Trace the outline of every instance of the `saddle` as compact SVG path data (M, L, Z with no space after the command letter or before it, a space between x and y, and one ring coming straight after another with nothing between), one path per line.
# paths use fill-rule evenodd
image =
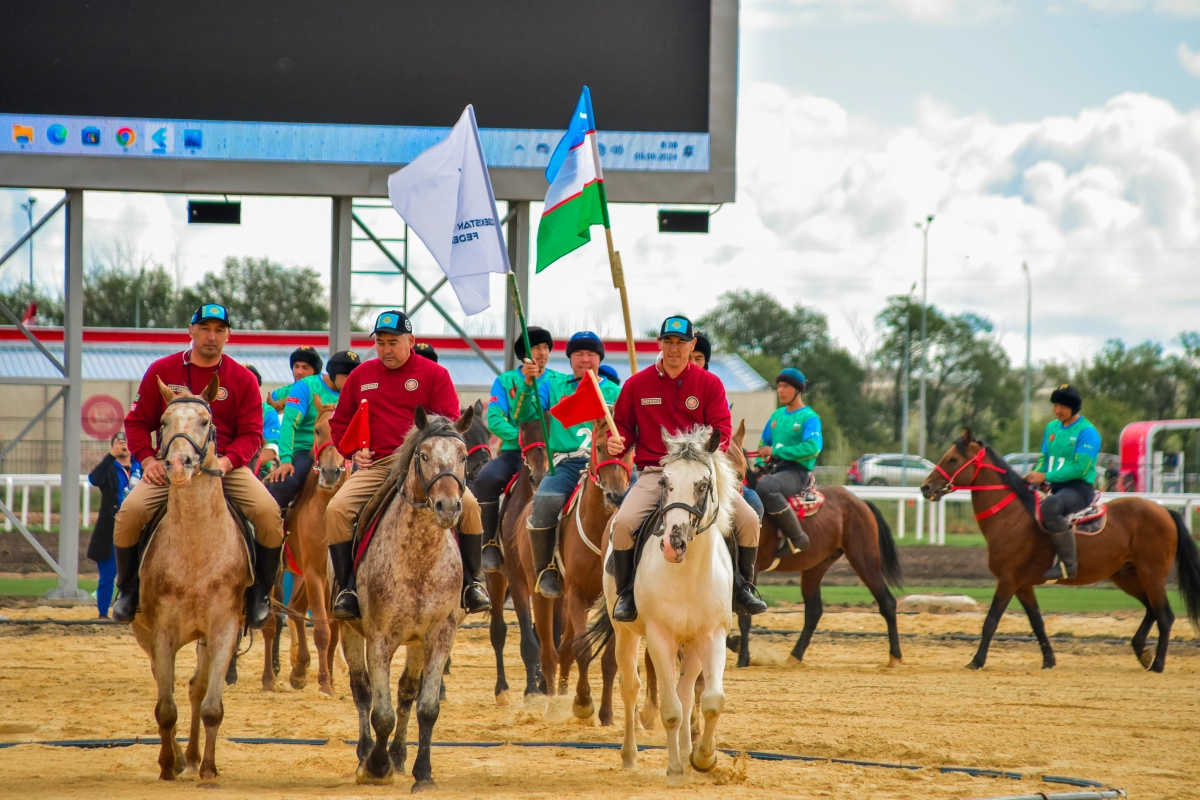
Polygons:
M1107 506L1102 500L1102 495L1101 491L1095 491L1090 503L1085 509L1067 516L1067 521L1072 527L1074 533L1080 535L1096 535L1104 529L1107 521ZM1043 500L1049 497L1051 493L1039 491L1035 492L1036 500L1036 516L1039 527L1045 532L1041 508Z
M354 566L355 570L365 553L379 521L394 499L399 485L400 473L399 469L392 469L381 485L362 507L356 521L353 537Z
M816 514L824 504L826 499L823 493L817 490L815 475L810 473L807 484L802 492L798 495L786 497L787 502L801 521ZM805 496L811 493L815 498L812 502L805 501Z
M252 526L248 520L236 506L226 498L226 506L233 518L242 537L246 552L250 574L254 575L255 563L255 538ZM138 563L139 574L146 553L157 529L167 512L167 504L163 503L143 529L139 540Z

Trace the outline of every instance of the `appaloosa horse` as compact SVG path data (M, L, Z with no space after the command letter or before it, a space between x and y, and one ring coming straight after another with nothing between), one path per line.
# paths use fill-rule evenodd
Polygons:
M439 693L444 667L465 612L460 606L462 562L452 529L461 516L467 450L462 435L470 426L474 410L469 409L455 422L440 416L428 416L421 405L415 409L414 423L397 455L398 495L383 513L357 566L357 590L362 613L361 620L343 623L343 651L350 669L351 688L359 718L357 783L366 784L391 784L395 771L403 772L407 755L406 734L413 701L417 703L418 751L412 770L414 792L434 788L430 759L432 732L440 711ZM396 710L391 708L390 669L393 656L400 645L407 648L404 671L398 682ZM389 749L388 738L394 730L396 735Z
M1036 499L1033 490L990 447L975 439L969 427L947 451L920 487L925 498L936 501L953 491L971 491L975 514L987 544L989 570L997 577L996 590L983 627L980 646L968 669L982 669L999 622L1014 595L1021 602L1041 647L1044 668L1054 668L1056 661L1037 602L1034 587L1046 582L1044 574L1054 563L1054 549L1035 518ZM1132 639L1133 649L1144 669L1163 672L1174 616L1168 600L1166 582L1173 563L1177 567L1179 588L1193 626L1200 624L1200 553L1180 514L1141 497L1119 497L1107 503L1108 521L1096 535L1077 535L1078 571L1076 578L1057 583L1084 586L1107 578L1146 607L1146 616ZM1145 648L1149 629L1158 623L1157 649L1153 654Z
M158 691L155 713L161 741L158 761L162 780L173 780L185 770L208 782L216 778L215 745L224 710L222 700L223 680L238 640L238 630L243 618L243 594L252 581L247 544L225 502L216 450L216 435L210 405L221 389L216 374L198 397L186 391L176 393L159 381L159 389L165 401L158 456L165 464L169 490L166 512L146 546L141 565L141 591L139 607L132 626L138 643L149 656ZM188 686L191 720L186 756L176 741L175 660L180 647L197 640L196 667ZM202 719L205 727L204 753L201 761L199 725Z
M324 518L326 507L346 479L345 460L333 445L330 422L335 406L325 406L320 397L314 395L313 399L317 414L314 431L314 468L305 478L300 492L289 508L286 519L287 547L299 572L289 607L289 629L292 640L290 685L296 690L304 688L308 680L308 667L311 661L305 628L305 614L311 609L314 626L313 637L317 654L319 691L329 696L333 695L332 668L337 642L337 626L332 619L332 603L329 591L328 566L328 548ZM263 630L264 656L263 689L274 690L273 647L276 618L273 614Z
M558 694L566 694L572 660L578 664L579 675L572 710L577 718L586 720L596 713L588 677L591 653L588 648L573 647L575 637L586 632L588 611L602 594L602 552L603 536L630 484L632 473L632 449L623 460L605 457L610 432L606 421L595 422L589 466L573 504L568 504L558 528L558 548L562 569L563 593L563 623L560 646L557 653L558 677ZM601 661L602 687L599 722L606 726L613 723L612 701L613 684L617 669L614 646L604 647ZM541 646L543 651L552 644L542 639ZM543 656L543 670L548 660Z
M520 566L517 554L519 535L526 539L522 514L549 468L549 457L540 422L534 420L520 425L522 465L511 485L511 490L504 499L499 531L499 539L505 557L500 571L485 574L491 606L490 615L490 641L494 651L497 675L495 694L497 705L507 705L509 688L504 670L503 655L507 634L503 611L506 593L511 593L520 633L520 653L526 672L525 696L545 693L547 677L542 674L539 663L539 639L533 626L530 605L531 584Z
M889 667L902 664L895 600L888 588L902 586L902 572L897 549L890 527L875 504L859 498L842 486L820 487L826 499L818 513L804 519L803 526L810 539L810 546L802 552L775 557L780 538L779 530L768 515L761 526L757 575L775 571L801 574L801 589L804 602L804 621L802 630L789 656L792 663L801 663L823 612L820 587L825 574L843 554L860 579L870 590L887 625L889 645ZM732 637L731 646L738 651L738 667L750 666L749 642L751 626L750 616L739 615L740 636ZM742 437L735 436L729 449L729 456L739 474L745 475L747 464L743 449L744 428L739 428Z
M638 557L633 589L638 610L637 621L612 623L611 612L617 598L615 578L606 571L603 577L605 604L588 628L594 655L614 633L625 717L625 735L621 751L625 769L637 767L636 706L641 683L638 674L639 643L643 637L662 686L661 718L666 734L668 754L667 779L669 786L682 783L684 758L698 771L710 771L717 759L715 727L724 706L725 641L732 626L733 563L727 538L731 535L733 497L740 492L740 484L725 454L719 451L720 433L702 425L674 436L663 436L667 451L659 480L663 490L658 522ZM694 748L687 720L691 716L696 680L702 675L705 683L699 706L704 719L702 735ZM611 558L612 546L608 541L605 558Z

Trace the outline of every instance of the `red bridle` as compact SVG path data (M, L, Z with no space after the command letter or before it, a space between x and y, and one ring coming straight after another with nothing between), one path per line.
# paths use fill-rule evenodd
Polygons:
M490 457L491 453L490 445L487 443L482 443L472 447L468 449L467 454L468 458L476 452L486 450Z
M314 448L314 462L318 462L322 452L326 449L334 446L334 442L330 440Z
M974 514L976 520L981 520L998 513L1010 504L1017 497L1016 492L1006 485L975 485L974 483L983 469L989 469L1001 474L1007 473L1007 470L986 462L986 450L981 447L976 454L967 460L951 475L939 464L935 465L935 471L947 480L947 488L943 493L951 491L1004 491L1009 492L1003 499L984 511ZM968 485L958 485L955 481L959 475L972 465L976 468Z
M591 450L588 473L589 477L595 485L600 485L599 471L606 466L614 465L618 465L625 470L628 478L632 481L632 467L622 459L618 458L609 459L601 462L597 462L597 446L596 437L592 436Z

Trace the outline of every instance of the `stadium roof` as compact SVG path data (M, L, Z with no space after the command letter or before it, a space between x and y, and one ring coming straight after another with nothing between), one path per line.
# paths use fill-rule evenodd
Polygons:
M139 381L152 361L187 347L190 341L185 330L86 328L83 335L82 368L84 381ZM225 352L241 363L257 366L267 384L291 383L288 355L299 345L312 345L326 359L328 355L328 334L317 332L291 332L245 331L235 329ZM483 391L490 387L496 375L459 337L421 336L417 340L432 344L458 389ZM57 377L59 373L14 326L0 326L0 377ZM736 354L715 354L709 366L731 392L757 391L769 388L767 383ZM605 340L606 363L614 367L623 380L628 377L629 368L625 341ZM51 353L62 359L63 329L37 326L31 330ZM651 365L659 349L654 339L634 340L640 366ZM497 365L503 364L503 339L484 337L475 340ZM352 346L365 360L374 357L372 338L359 334L352 339ZM549 366L562 371L570 370L562 343L557 343Z

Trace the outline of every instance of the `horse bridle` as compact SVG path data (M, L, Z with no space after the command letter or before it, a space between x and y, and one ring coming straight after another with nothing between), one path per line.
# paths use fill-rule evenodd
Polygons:
M454 438L465 445L462 435L452 428L423 435L414 449L413 459L411 464L422 487L422 493L426 498L425 502L417 503L406 496L402 485L398 493L405 502L413 508L422 509L429 509L429 490L436 482L445 477L453 478L460 488L460 497L466 490L465 481L453 470L442 470L426 481L420 465L420 447L426 440L437 437Z
M166 403L166 408L177 403L195 403L200 405L210 414L210 420L208 424L209 432L203 447L185 432L176 432L168 439L160 444L159 452L155 455L160 461L164 461L171 444L177 439L182 439L190 445L200 457L200 471L208 475L221 477L224 473L218 468L208 468L203 466L203 462L207 455L208 445L213 444L215 454L216 426L211 418L212 412L211 405L201 397L189 396L187 397L178 397ZM160 440L161 440L162 426L160 425Z
M1003 484L995 485L975 485L974 483L983 469L989 469L1003 475L1008 471L985 461L987 453L986 448L980 447L976 454L968 459L952 474L948 473L940 464L936 464L934 470L946 479L947 484L933 494L936 499L957 491L1005 491L1009 494L990 508L975 514L975 519L979 521L996 514L1001 511L1017 498L1017 493L1009 486ZM968 485L957 485L955 481L959 475L972 465L976 468Z
M715 470L709 467L709 487L699 508L685 502L674 502L661 507L656 510L651 530L653 535L665 535L665 525L661 531L657 530L665 517L666 513L674 509L681 509L687 512L697 520L696 527L687 535L686 542L692 542L695 537L709 529L716 521L719 510L719 500L716 494L716 475ZM714 499L713 513L710 519L704 525L699 524L704 520L710 498Z
M591 446L591 453L589 461L588 475L592 482L598 486L600 485L599 471L605 467L612 465L617 465L624 469L629 479L632 480L632 467L622 459L618 458L609 459L598 463L596 455L597 451L595 438L593 435Z

